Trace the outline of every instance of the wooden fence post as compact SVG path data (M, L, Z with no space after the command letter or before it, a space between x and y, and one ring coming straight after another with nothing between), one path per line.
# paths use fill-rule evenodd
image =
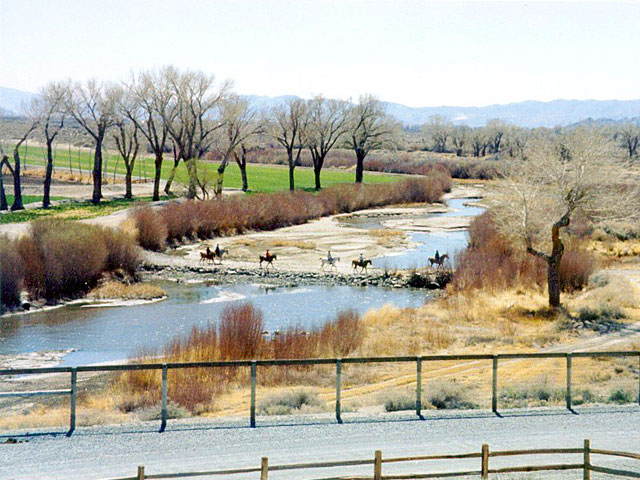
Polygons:
M498 402L498 356L493 354L492 375L492 409L493 413L498 414L497 408Z
M591 473L590 454L590 440L585 438L584 443L584 455L583 476L583 480L590 480L591 478L590 471Z
M262 457L261 464L261 469L260 480L267 480L268 478L268 457Z
M336 403L335 407L336 419L338 423L342 423L341 414L341 376L342 364L340 359L336 359Z
M251 362L251 388L250 411L250 427L255 429L256 425L256 421L255 417L256 413L256 376L257 364L255 360Z
M168 373L167 364L162 364L162 392L161 415L161 423L160 432L165 431L167 423L168 414L167 403L167 385Z
M71 387L70 410L70 427L69 431L67 435L70 436L74 431L76 427L76 411L77 389L77 370L74 366L71 371Z
M567 353L566 358L566 408L570 410L572 409L571 382L572 384L572 357L571 353Z
M381 450L377 450L375 451L374 462L374 474L373 479L376 480L381 480L382 478L382 457Z
M145 469L143 465L140 465L139 467L138 465L137 480L144 480L145 478Z
M489 448L488 444L483 444L482 446L481 455L482 453L481 460L481 478L484 480L488 479L488 470L489 452Z
M417 360L416 371L417 375L416 382L416 415L421 418L421 409L422 387L422 357L418 355Z

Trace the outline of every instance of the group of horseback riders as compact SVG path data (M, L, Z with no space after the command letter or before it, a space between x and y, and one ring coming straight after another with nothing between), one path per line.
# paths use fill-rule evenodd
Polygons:
M201 252L201 262L207 260L215 264L215 260L218 259L220 265L222 262L222 258L224 254L228 253L226 249L221 249L218 243L213 251L207 245L206 252ZM352 267L355 272L359 267L363 273L367 271L367 267L373 263L370 259L365 259L363 253L360 253L358 259L352 261ZM321 258L321 264L322 270L327 265L337 270L337 262L341 259L333 255L329 248L326 258ZM266 262L266 267L273 266L273 260L277 259L277 255L271 253L266 249L265 255L259 255L260 268ZM437 249L434 257L428 258L432 267L435 263L439 268L448 258L447 254L441 255Z

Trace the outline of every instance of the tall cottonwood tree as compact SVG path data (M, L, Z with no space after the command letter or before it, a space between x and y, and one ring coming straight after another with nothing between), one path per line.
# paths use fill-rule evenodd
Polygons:
M130 113L136 110L137 101L130 90L126 91L122 88L118 88L117 93L117 107L113 132L113 139L116 145L118 152L123 159L125 166L125 198L130 199L133 197L132 192L132 180L133 172L140 145L138 137L139 129L138 124L131 119Z
M5 166L12 175L13 181L13 191L14 199L11 207L11 211L22 210L24 207L22 197L21 174L21 166L20 147L26 142L29 137L38 127L40 123L40 117L34 116L32 111L30 111L25 123L20 129L19 137L13 145L12 152L13 165L8 156L1 151L2 157L0 161L0 175L2 170ZM0 203L0 207L5 206L6 210L6 196L2 206ZM2 182L2 189L4 193L4 185Z
M244 191L248 190L248 183L246 171L246 144L244 150L244 155L236 151L243 145L253 137L263 132L263 123L259 118L257 112L249 107L247 100L237 95L230 95L221 105L221 115L224 126L220 132L219 147L222 158L217 170L218 177L214 191L216 198L222 195L225 169L233 155L241 171L242 182Z
M187 198L196 198L198 182L196 162L208 151L214 139L213 133L224 125L220 113L221 102L228 96L231 86L231 82L224 82L219 86L215 86L215 78L200 71L181 71L172 66L164 68L164 73L170 93L170 99L165 110L161 114L169 135L176 149L178 163L181 159L185 164L189 178ZM169 180L165 192L171 187ZM175 165L172 173L175 174Z
M94 140L94 158L92 175L93 179L92 203L98 204L102 197L103 146L107 132L115 123L115 119L117 100L117 90L114 85L98 82L95 78L83 83L68 83L67 88L67 110L73 118Z
M346 145L355 152L356 162L355 183L362 183L365 157L373 150L394 146L395 141L399 136L400 126L393 118L386 114L383 104L373 95L362 95L358 103L350 107L347 114L348 120L345 135Z
M289 188L292 192L295 188L295 180L294 175L295 167L299 165L301 153L305 146L302 135L306 127L307 119L307 115L306 102L299 98L287 100L284 105L277 107L271 113L272 120L269 125L269 133L277 142L285 148L287 154L289 177Z
M303 141L309 149L312 157L316 190L321 190L321 181L320 176L326 157L329 152L343 136L346 132L348 103L340 100L326 99L321 96L317 96L307 102L308 120L303 131Z
M450 137L456 156L463 156L465 147L469 142L471 129L465 125L456 126L452 129Z
M637 217L640 210L640 198L637 188L638 174L622 167L611 153L611 145L589 131L579 129L550 139L544 138L531 144L529 161L511 162L511 167L502 180L494 186L490 199L494 218L503 233L513 236L522 242L528 253L544 260L547 265L548 297L549 305L554 308L560 307L560 282L559 269L564 251L564 236L572 220L577 213L594 224L606 220Z
M640 128L638 125L631 123L626 123L620 127L613 137L620 141L621 147L625 149L627 155L629 160L632 160L638 156L638 148L640 140Z
M51 205L50 196L53 168L53 143L64 126L65 120L67 114L65 106L67 90L63 83L55 82L51 82L41 89L40 95L33 100L30 108L34 117L38 119L43 131L46 147L46 158L45 177L43 183L43 197L42 204L43 208L47 208Z
M446 151L447 142L453 130L453 124L444 117L440 115L432 115L423 129L427 143L431 145L431 149L435 152L442 153Z
M166 68L155 71L144 71L133 77L127 86L129 93L127 103L122 106L125 116L136 125L138 130L146 140L154 155L154 173L153 202L160 199L160 184L163 160L168 137L167 125L163 119L166 113L171 97L171 92L168 86Z

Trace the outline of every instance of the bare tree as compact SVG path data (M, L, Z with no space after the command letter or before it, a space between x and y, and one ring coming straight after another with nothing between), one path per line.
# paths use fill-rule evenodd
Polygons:
M360 96L359 103L348 109L348 120L345 137L347 146L356 153L356 166L355 183L363 183L364 161L369 152L376 149L393 146L400 128L399 124L391 117L387 115L381 102L372 95Z
M134 76L128 86L130 101L123 105L124 113L129 120L135 124L148 143L155 156L154 164L155 168L154 174L153 201L160 200L160 182L162 169L163 157L166 146L168 134L167 125L163 120L171 98L171 93L164 70L141 72L138 76Z
M462 156L464 152L465 147L469 142L471 129L465 125L456 126L452 129L451 134L451 141L455 150L456 156Z
M34 118L38 118L41 126L42 126L45 139L47 157L46 161L45 176L43 184L43 197L42 204L45 209L50 206L50 196L53 168L53 143L64 126L66 115L65 104L66 100L67 90L64 84L56 82L51 82L42 88L38 97L35 97L30 106L31 114Z
M453 130L453 124L444 117L440 115L433 115L425 125L423 131L425 135L425 139L427 143L431 144L431 148L434 152L441 153L445 152L446 150L447 141Z
M137 123L131 119L131 112L135 111L136 100L132 95L130 90L126 93L124 89L120 88L117 91L117 108L115 120L115 129L113 136L117 149L125 164L125 198L130 199L133 197L132 192L132 175L139 149L138 133L140 130Z
M224 126L220 136L220 148L222 155L222 160L217 170L218 176L217 183L214 192L216 197L220 197L222 193L225 170L233 154L241 171L244 192L248 189L248 184L246 172L246 148L243 156L238 156L236 151L242 144L247 142L250 138L261 133L263 130L262 122L258 119L257 112L249 107L247 100L242 98L237 95L231 95L222 103L222 119Z
M213 133L224 125L219 111L221 102L226 98L231 87L231 82L225 82L216 88L213 75L208 75L200 71L189 71L181 72L174 67L169 66L163 70L171 95L165 110L160 112L177 152L177 161L183 160L187 169L189 180L187 198L195 198L198 181L196 165L196 160L202 158L212 144L214 137ZM168 193L170 185L169 180L164 190Z
M572 219L577 212L594 223L609 219L636 217L640 209L637 183L629 169L625 169L614 160L608 144L591 132L580 129L557 137L537 141L530 150L531 160L526 162L513 162L511 169L502 181L496 185L490 198L495 218L502 231L522 241L528 253L543 259L547 265L548 293L549 305L554 308L560 307L560 288L559 267L564 251L563 236Z
M292 192L295 188L294 169L299 165L301 153L305 145L302 139L302 134L306 126L307 119L306 102L298 98L288 100L284 105L273 110L271 114L272 120L269 125L269 130L270 134L278 143L284 147L287 153L289 176L289 188Z
M68 83L67 88L67 111L93 139L95 148L93 170L93 185L92 202L97 205L102 197L102 182L103 160L102 150L107 130L113 126L115 121L116 95L116 89L114 85L99 83L95 78L83 83Z
M615 133L614 138L618 140L626 152L629 160L632 160L638 156L638 145L640 138L640 127L632 123L626 123L620 127L620 129Z
M476 127L471 131L470 136L470 144L472 148L472 152L474 157L484 156L487 146L487 136L484 128Z
M527 146L531 138L531 131L528 129L515 126L511 126L506 132L506 139L505 144L510 157L525 160L527 159Z
M33 112L28 112L27 122L21 130L20 135L14 144L12 151L13 165L11 163L8 156L1 151L2 159L0 162L0 170L5 167L9 170L13 178L13 191L14 199L11 207L11 211L22 210L24 207L22 198L21 179L21 167L20 148L22 145L40 124L40 117L33 116ZM6 196L5 203L6 205Z
M485 131L487 136L487 140L489 147L490 152L496 154L500 153L501 149L503 146L503 138L509 127L508 125L501 121L497 119L492 119L486 124Z
M321 189L320 175L327 155L346 132L346 126L348 118L347 114L347 103L343 101L331 99L326 99L321 96L317 96L307 102L308 116L308 121L303 132L303 140L309 149L312 157L314 172L316 190Z

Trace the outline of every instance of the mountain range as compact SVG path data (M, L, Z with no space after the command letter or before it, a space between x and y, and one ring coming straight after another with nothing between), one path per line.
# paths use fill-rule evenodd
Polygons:
M473 127L485 125L490 119L499 119L512 124L524 127L545 127L564 126L577 123L597 121L614 122L640 118L640 99L634 100L571 100L559 99L547 102L530 101L475 107L441 106L437 107L411 107L397 103L383 102L388 113L407 126L423 124L433 115L440 115L447 118L455 124L464 124ZM24 112L24 108L36 94L12 88L0 87L0 115L19 115ZM289 95L273 97L250 95L245 95L251 105L258 109L264 109L283 104L287 100L296 97Z

